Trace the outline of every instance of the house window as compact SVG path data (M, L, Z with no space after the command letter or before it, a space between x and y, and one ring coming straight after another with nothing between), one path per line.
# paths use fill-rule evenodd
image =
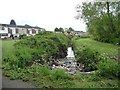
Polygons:
M30 32L27 28L27 34L30 34Z
M5 30L4 26L3 28L2 26L2 30Z
M32 34L35 34L36 32L33 28L32 30Z
M16 32L17 35L19 31L17 27Z
M2 33L4 34L1 34L1 36L8 36L8 34L4 33L6 34Z
M12 29L8 28L8 33L12 34Z

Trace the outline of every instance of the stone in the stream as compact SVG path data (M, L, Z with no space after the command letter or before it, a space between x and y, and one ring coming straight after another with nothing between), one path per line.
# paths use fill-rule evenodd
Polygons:
M67 73L74 74L78 72L81 72L84 67L85 66L81 64L77 65L77 63L75 59L74 53L72 49L72 47L68 47L67 55L66 58L62 59L58 59L58 60L53 62L55 63L52 65L52 70L58 69L62 69L66 70Z

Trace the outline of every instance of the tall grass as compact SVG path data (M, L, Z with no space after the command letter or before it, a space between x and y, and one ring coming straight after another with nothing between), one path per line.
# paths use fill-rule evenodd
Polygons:
M98 51L103 54L103 53L107 55L116 55L114 56L118 55L118 46L107 43L100 42L93 40L89 38L82 38L75 40L76 44L76 45L79 49L80 46L85 46L97 51Z

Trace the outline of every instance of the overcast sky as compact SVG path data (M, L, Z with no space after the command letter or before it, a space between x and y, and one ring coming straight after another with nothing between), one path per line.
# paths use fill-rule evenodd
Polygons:
M54 30L55 27L60 27L67 28L71 27L76 30L82 31L86 31L85 30L86 25L84 24L82 20L77 20L74 18L77 14L75 8L77 4L81 3L85 0L0 0L0 23L9 24L11 19L13 19L15 20L17 25L23 25L27 24L33 26L38 26L47 30Z

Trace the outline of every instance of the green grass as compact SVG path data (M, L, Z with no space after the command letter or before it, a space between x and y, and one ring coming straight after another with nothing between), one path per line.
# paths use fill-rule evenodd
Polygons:
M7 70L6 74L11 80L16 79L21 79L18 77L22 77L22 80L34 83L37 86L41 88L52 88L50 87L55 88L117 88L118 86L118 80L113 77L112 79L101 77L99 77L95 75L80 75L82 74L74 75L70 75L69 78L63 79L65 74L66 73L62 74L64 73L54 74L54 75L52 74L56 72L49 69L47 69L47 73L48 73L50 74L45 74L46 73L42 72L41 71L41 67L39 66L38 65L36 69L35 67L37 66L35 64L34 67L35 65L34 69L29 69L29 73L28 74L28 69L20 70L19 73L13 70L8 71ZM23 72L27 72L25 74L21 73ZM42 69L46 71L45 68L42 68ZM56 74L58 78L55 78ZM43 77L43 73L44 73L44 75ZM9 72L11 71L11 73Z
M14 52L14 46L13 46L16 41L12 40L8 41L2 41L2 53L3 57L9 55L13 54L11 53Z
M89 38L82 38L75 40L76 46L79 46L76 48L78 48L82 46L85 46L90 48L91 49L98 51L99 51L99 53L108 55L117 56L118 54L118 46L113 45L108 43L104 43L93 40Z
M5 40L1 40L0 43L0 48L2 51L2 53L0 57L0 61L2 64L2 60L5 56L9 56L13 54L12 53L14 52L14 46L13 46L16 41L12 40L8 41L8 40L3 41Z
M17 78L21 79L25 81L29 81L36 84L38 86L44 88L48 88L52 87L57 88L69 88L67 87L72 88L97 88L114 87L118 87L118 80L117 80L113 78L114 79L102 78L104 77L99 78L99 76L89 75L79 75L81 74L75 75L71 75L67 77L66 78L66 74L57 72L57 74L56 75L55 71L52 71L45 68L41 69L43 70L41 72L40 66L35 66L35 68L31 68L28 74L28 69L23 70L21 69L17 71L12 70L6 71L3 70L7 77L7 74L11 79L15 79ZM11 55L13 51L14 53L14 48L13 43L14 45L15 41L4 41L2 42L3 54L4 56L9 55ZM91 45L96 45L97 45L96 48L97 50L101 48L102 48L104 49L100 52L104 52L102 51L107 50L100 46L99 47L99 42L97 42L97 44L96 43L96 41L88 39L79 39L81 40L77 40L77 42L78 46L82 44L88 45L88 46L90 45L95 48L95 47ZM115 51L113 50L114 52L118 52L116 50L117 47L110 44L109 47L112 47L110 48L115 49ZM104 45L104 43L100 43L103 47ZM110 53L112 52L108 52L106 53ZM19 76L21 77L23 78L19 78ZM58 76L59 78L57 81ZM54 77L55 75L56 77L56 78ZM106 44L105 45L107 48ZM41 76L42 73L42 78Z

